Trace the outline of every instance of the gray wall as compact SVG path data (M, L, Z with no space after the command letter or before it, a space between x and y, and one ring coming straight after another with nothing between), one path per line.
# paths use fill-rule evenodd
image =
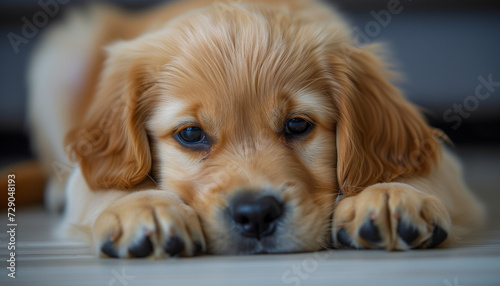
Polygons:
M406 81L399 84L410 99L432 111L435 117L442 120L444 112L457 104L473 104L476 87L481 83L478 77L488 78L491 74L493 81L500 82L500 13L498 2L480 1L401 1L397 14L390 14L387 9L388 1L345 1L335 1L346 14L357 34L363 42L386 42L399 65L398 69L406 75ZM31 51L39 36L35 36L26 44L20 44L17 54L6 36L11 32L22 35L23 16L31 19L42 8L33 0L0 1L0 60L1 64L0 75L0 131L18 130L24 126L26 91L25 79L26 67ZM489 98L477 101L479 106L465 120L498 120L500 116L500 86L493 89ZM125 3L129 7L145 6L145 1L114 1ZM381 24L373 14L391 15L391 19ZM62 12L79 1L72 1L68 4L60 6ZM56 20L63 13L59 12L50 21ZM360 37L359 30L365 35Z

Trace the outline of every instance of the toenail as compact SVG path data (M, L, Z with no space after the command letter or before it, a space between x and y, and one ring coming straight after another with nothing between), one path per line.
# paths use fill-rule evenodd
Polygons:
M448 235L446 231L438 225L436 224L434 227L433 233L432 236L431 241L427 246L427 248L434 248L438 246L445 241Z
M150 255L153 251L153 246L151 241L149 237L148 236L144 236L141 240L133 245L128 249L129 253L135 257L140 258L142 258Z
M164 248L167 253L171 255L169 256L175 256L182 252L184 250L185 246L185 244L181 238L177 236L173 236L164 244Z
M410 223L409 223L399 220L398 222L397 229L397 233L406 244L409 245L415 241L419 235L419 231L418 230L415 226Z
M360 230L359 231L359 235L366 241L372 244L374 244L379 243L382 239L380 235L378 227L375 224L373 220L369 220L368 222L364 223Z
M119 257L118 254L114 248L113 240L109 239L104 243L102 244L101 248L101 252L112 258L117 258Z

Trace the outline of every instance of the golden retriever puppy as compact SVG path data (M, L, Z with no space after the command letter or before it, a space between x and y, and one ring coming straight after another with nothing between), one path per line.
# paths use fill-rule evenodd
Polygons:
M418 109L406 100L390 81L391 77L375 46L355 47L349 29L340 16L331 9L313 1L258 1L216 2L205 0L174 3L142 13L128 13L103 5L70 14L67 20L47 33L34 58L31 76L31 117L36 145L46 168L67 164L63 140L70 158L77 162L70 176L61 171L49 183L49 203L55 208L61 201L59 194L65 187L66 199L65 225L89 231L98 254L123 258L139 257L190 256L202 252L221 254L277 253L320 250L332 246L402 250L448 245L484 220L483 208L465 186L458 161L442 146L444 135L427 125Z

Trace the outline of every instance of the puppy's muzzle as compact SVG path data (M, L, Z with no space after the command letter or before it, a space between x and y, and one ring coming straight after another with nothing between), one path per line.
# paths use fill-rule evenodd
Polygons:
M274 196L258 196L257 194L249 193L242 193L233 199L228 208L229 215L237 230L242 236L259 240L264 237L272 235L276 229L278 220L282 215L284 207Z

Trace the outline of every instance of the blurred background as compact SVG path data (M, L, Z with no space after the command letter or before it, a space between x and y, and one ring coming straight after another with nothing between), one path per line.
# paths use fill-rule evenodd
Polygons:
M500 141L500 1L422 0L339 0L327 2L335 4L347 17L359 44L386 42L398 64L397 68L406 76L406 80L399 84L409 99L428 110L427 117L431 124L444 130L457 146L473 146L498 145ZM89 2L76 0L13 0L0 2L0 83L1 87L0 100L0 167L31 156L25 120L25 107L27 94L26 79L26 69L32 52L45 28L62 17L68 8ZM129 9L143 9L166 1L146 0L116 0L108 1ZM27 21L39 24L35 35L23 36L23 27ZM47 14L43 7L49 2L58 4L57 12ZM45 25L43 12L48 20Z

